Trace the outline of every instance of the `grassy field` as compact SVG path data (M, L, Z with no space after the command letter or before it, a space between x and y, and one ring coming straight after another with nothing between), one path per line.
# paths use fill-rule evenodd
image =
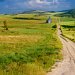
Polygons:
M61 26L64 37L65 36L75 42L75 19L74 18L70 18L64 17L62 18L61 19Z
M36 14L19 14L15 15L0 15L0 75L45 75L47 70L48 71L49 71L54 63L59 60L63 58L62 57L61 50L62 46L56 34L57 33L56 29L54 25L55 25L54 21L53 20L51 24L46 24L45 22L48 17L46 16L48 15L44 15L40 16ZM6 25L7 23L8 30L5 30L4 26L3 21L6 21ZM52 19L54 20L53 17Z

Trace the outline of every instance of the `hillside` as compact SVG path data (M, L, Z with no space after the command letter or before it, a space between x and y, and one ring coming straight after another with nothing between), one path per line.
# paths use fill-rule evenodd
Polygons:
M57 13L54 11L48 11L36 10L30 10L28 11L24 11L20 13L23 14L34 14L45 15L53 13Z
M47 13L45 11L35 10L29 10L31 11L26 11L22 12L22 14L26 14L27 12L27 14L34 13L32 14L37 13Z
M64 17L65 16L75 18L75 9L70 9L72 10L67 10L69 11L63 12L62 14L54 15L57 16Z

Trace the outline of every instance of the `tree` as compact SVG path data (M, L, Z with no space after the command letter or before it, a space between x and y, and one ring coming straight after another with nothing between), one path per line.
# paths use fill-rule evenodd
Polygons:
M5 30L8 30L8 27L6 21L3 21L4 26Z

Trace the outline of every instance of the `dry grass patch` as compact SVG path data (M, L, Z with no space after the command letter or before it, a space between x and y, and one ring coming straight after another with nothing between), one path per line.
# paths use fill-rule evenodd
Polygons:
M36 35L22 35L18 36L0 36L0 42L7 43L16 43L20 42L29 43L36 43L42 39L44 39L44 36Z

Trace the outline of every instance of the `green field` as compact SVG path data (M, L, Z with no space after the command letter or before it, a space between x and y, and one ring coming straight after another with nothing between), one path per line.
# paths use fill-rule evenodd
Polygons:
M64 36L70 39L75 42L75 19L74 18L62 17L61 20L61 25L62 31Z
M54 63L57 61L61 60L62 58L61 50L62 46L59 39L58 39L57 35L57 31L55 26L53 25L55 25L54 18L52 18L52 23L50 24L46 24L45 22L48 17L46 16L48 15L40 15L40 16L36 14L17 14L15 15L0 15L0 75L45 75L47 71L49 71ZM5 30L5 28L3 22L3 21L7 21L6 22L8 29L9 30Z

